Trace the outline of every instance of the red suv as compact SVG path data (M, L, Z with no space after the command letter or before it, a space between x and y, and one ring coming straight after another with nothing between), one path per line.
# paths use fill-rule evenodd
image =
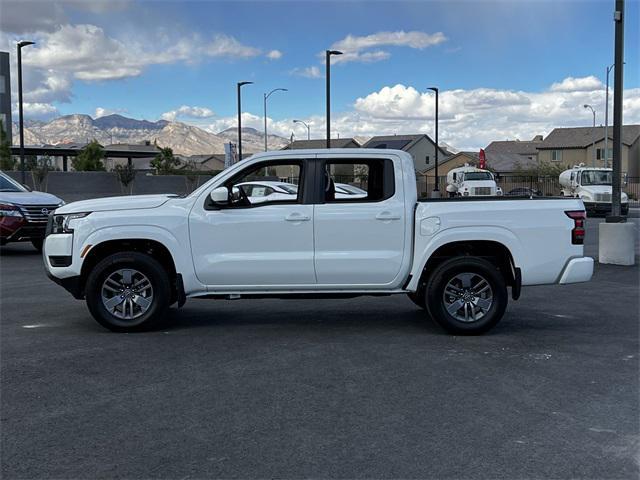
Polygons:
M26 187L20 184L4 173L0 171L0 246L9 242L26 241L31 241L35 248L41 252L49 214L64 203L61 199L48 193L31 191Z

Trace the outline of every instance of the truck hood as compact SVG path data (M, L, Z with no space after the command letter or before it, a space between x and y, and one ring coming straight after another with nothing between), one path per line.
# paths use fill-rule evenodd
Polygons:
M178 197L174 194L160 194L156 195L139 195L110 197L85 200L70 203L56 210L56 213L63 214L85 212L110 211L119 210L149 209L159 207L171 198Z
M6 202L17 205L57 205L63 202L61 199L51 194L43 192L34 191L30 192L0 192L0 202Z

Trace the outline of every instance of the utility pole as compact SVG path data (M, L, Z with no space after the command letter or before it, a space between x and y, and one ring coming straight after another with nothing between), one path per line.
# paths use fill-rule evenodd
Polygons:
M596 125L596 114L595 110L591 105L585 104L582 106L586 109L590 109L592 111L593 117L592 143L592 167L596 167L596 160L595 137L596 133L595 129Z
M429 90L435 91L435 171L435 184L434 189L432 193L431 198L440 198L439 182L438 171L438 155L439 151L438 136L438 128L439 118L438 114L439 100L439 89L436 87L430 87Z
M613 156L612 207L611 217L607 217L607 222L611 223L625 221L621 214L621 158L622 150L621 139L622 141L623 105L623 79L624 37L624 0L616 0L615 5L614 19L615 25L615 56L613 118Z
M17 43L17 56L18 78L19 113L19 129L20 151L21 184L25 184L26 180L25 173L24 138L24 130L23 107L23 98L22 75L22 60L21 49L25 46L32 45L36 42L28 41L21 41Z
M330 57L333 55L341 55L342 52L335 50L325 50L326 70L326 147L327 149L331 148L330 143L331 136L330 115L331 102L330 101Z
M237 111L238 123L238 161L242 161L242 136L241 113L241 87L245 85L251 84L254 82L243 81L245 82L237 82L237 107L238 113Z

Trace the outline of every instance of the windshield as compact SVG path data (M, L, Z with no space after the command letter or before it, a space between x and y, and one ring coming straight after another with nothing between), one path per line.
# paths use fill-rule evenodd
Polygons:
M585 186L590 185L612 185L612 171L601 171L593 170L591 171L583 171L581 178L581 185Z
M0 192L26 192L27 190L21 185L9 177L2 173L0 173Z
M469 172L464 174L464 180L466 181L487 180L493 180L492 174L489 172Z

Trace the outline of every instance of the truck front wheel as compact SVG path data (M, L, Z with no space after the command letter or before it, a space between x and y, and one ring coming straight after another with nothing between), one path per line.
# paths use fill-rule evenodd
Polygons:
M156 325L164 316L169 306L171 294L169 276L161 264L148 255L136 252L124 252L110 255L98 263L88 276L85 290L87 305L92 315L102 326L113 331L126 332L144 330Z
M501 319L505 311L508 301L508 296L505 280L497 267L488 261L477 257L457 257L446 261L437 267L429 279L426 290L426 303L430 314L444 329L451 333L461 335L475 335L484 333L496 325Z

